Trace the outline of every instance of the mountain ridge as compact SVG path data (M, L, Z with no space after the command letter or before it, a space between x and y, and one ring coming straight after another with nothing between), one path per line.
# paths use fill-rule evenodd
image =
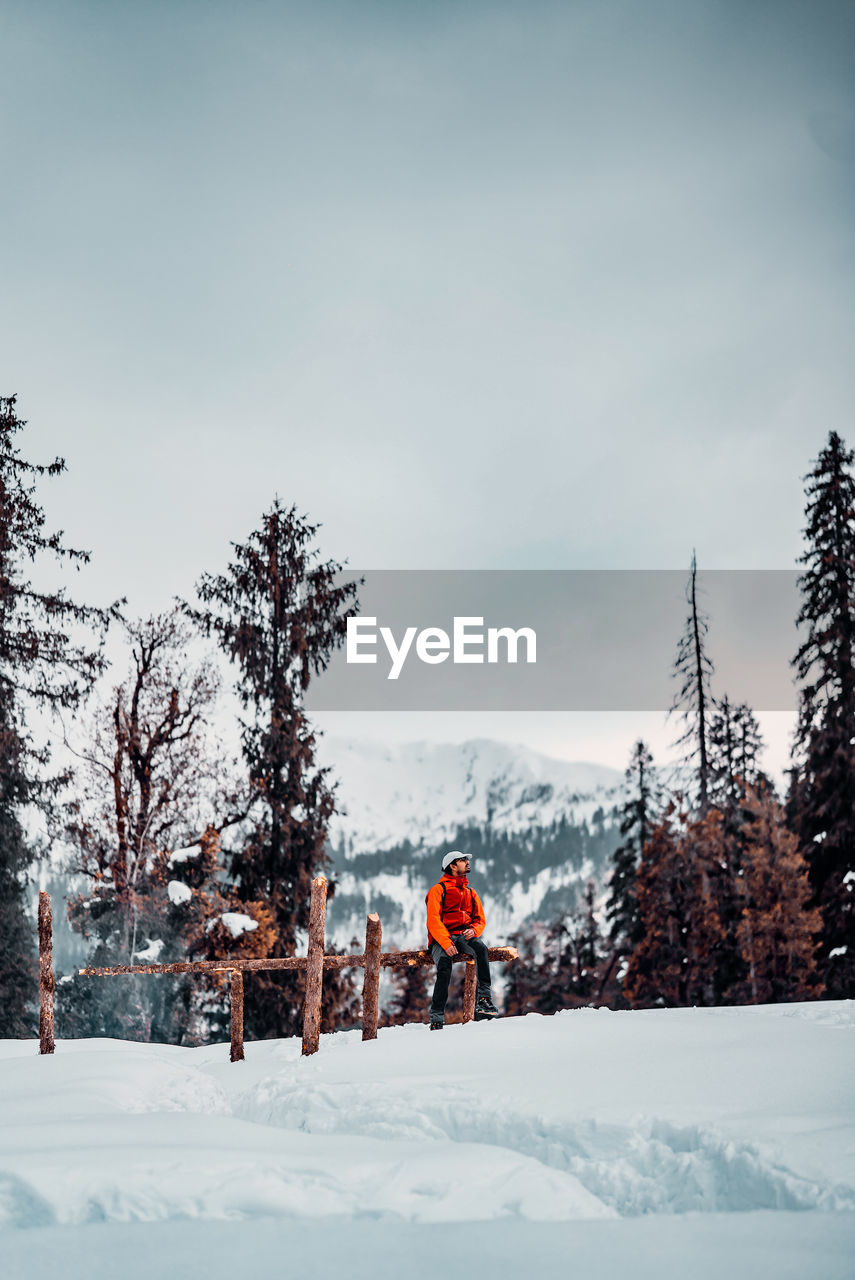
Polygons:
M354 738L323 738L317 753L321 764L330 766L337 786L337 811L330 827L330 844L347 858L409 843L418 847L448 839L460 826L476 825L500 832L526 831L533 826L545 827L571 812L576 819L591 818L597 807L613 804L623 783L623 772L610 766L586 762L568 762L524 747L477 737L460 743L409 742L392 746Z

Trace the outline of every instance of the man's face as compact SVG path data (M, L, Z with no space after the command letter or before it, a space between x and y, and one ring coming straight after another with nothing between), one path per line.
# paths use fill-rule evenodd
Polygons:
M458 876L467 875L470 867L470 858L464 858L456 859L451 865L451 870L454 875Z

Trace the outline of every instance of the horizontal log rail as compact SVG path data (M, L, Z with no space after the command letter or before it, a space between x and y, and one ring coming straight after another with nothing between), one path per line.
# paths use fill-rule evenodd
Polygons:
M259 959L238 959L142 965L124 965L82 968L77 971L79 976L115 976L133 974L159 974L192 972L209 973L237 971L303 970L309 961L306 956ZM381 967L412 967L434 963L428 950L411 950L399 952L381 953L379 960ZM366 952L349 955L324 955L323 970L365 967ZM489 960L507 962L517 958L517 949L506 947L488 948ZM452 958L458 962L468 959L463 954Z
M415 967L434 963L429 950L411 950L382 953L380 949L382 932L379 917L373 912L367 919L365 951L350 955L326 955L324 945L327 880L321 875L312 881L307 956L250 958L79 968L78 975L92 977L194 973L229 973L230 985L230 1058L232 1062L244 1060L243 1028L244 974L262 971L306 971L307 981L303 1009L303 1056L312 1054L318 1050L323 971L363 967L362 1040L377 1039L380 968ZM53 977L51 961L52 932L49 896L44 892L40 896L39 929L41 1018L40 1053L53 1053ZM452 959L466 964L462 1021L467 1022L474 1018L476 976L474 959L459 954ZM519 958L515 947L488 948L489 961L509 963Z

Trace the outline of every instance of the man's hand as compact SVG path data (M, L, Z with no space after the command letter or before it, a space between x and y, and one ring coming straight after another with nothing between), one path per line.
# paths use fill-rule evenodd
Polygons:
M470 927L463 931L462 937L467 940L473 939L476 936L474 928Z
M454 956L458 954L456 947L453 944L446 948L446 954L450 956Z

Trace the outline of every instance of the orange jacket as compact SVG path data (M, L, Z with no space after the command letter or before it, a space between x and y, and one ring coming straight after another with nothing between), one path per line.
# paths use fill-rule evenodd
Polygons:
M478 895L469 885L467 877L443 874L441 880L430 888L426 896L427 914L428 947L436 940L445 951L453 943L449 932L461 933L469 927L473 928L476 936L480 936L486 925L485 911Z

